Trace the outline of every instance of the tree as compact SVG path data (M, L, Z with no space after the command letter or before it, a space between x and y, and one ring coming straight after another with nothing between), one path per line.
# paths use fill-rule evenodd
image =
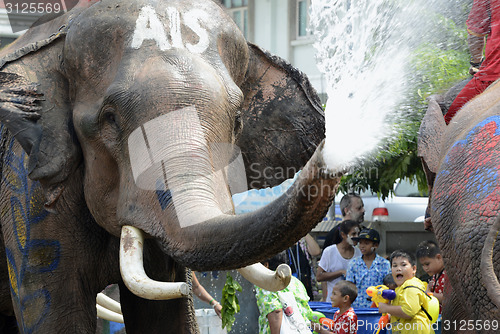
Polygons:
M384 198L392 192L395 181L401 178L406 178L418 182L419 188L423 193L428 188L420 160L417 156L417 141L420 124L427 107L426 98L433 94L443 93L456 83L467 77L469 65L469 54L467 44L467 33L464 22L470 7L471 1L460 0L456 1L452 18L444 16L450 12L434 13L435 31L429 33L428 40L422 43L415 49L411 63L413 74L406 101L400 106L392 119L392 128L394 135L383 142L381 150L359 163L358 167L351 173L343 177L340 188L343 191L358 191L370 188Z

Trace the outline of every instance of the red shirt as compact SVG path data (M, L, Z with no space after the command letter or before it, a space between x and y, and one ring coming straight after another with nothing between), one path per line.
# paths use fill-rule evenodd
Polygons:
M357 316L352 307L342 314L340 314L340 310L336 311L333 317L334 324L333 333L338 334L357 334Z
M444 270L439 274L433 275L431 279L429 280L428 285L430 288L429 290L434 293L444 293L444 289L446 280L447 280L447 276L445 270Z
M445 270L444 270L439 274L433 275L431 279L429 280L428 284L429 288L430 286L429 291L437 293L444 293L444 291L446 284L447 280L447 276ZM441 302L440 304L440 308L439 313L441 314L442 309Z
M474 0L473 5L467 20L467 27L469 32L474 35L480 36L484 36L488 35L487 38L485 53L485 58L479 70L475 75L475 77L482 81L494 81L500 77L500 0Z

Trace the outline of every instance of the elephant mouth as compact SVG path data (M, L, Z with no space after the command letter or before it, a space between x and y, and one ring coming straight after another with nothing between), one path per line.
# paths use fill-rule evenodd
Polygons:
M120 244L120 269L123 280L128 289L137 296L147 299L154 300L165 300L185 297L189 295L190 289L187 283L183 282L161 282L150 279L145 272L143 265L143 253L144 235L141 230L131 226L123 226L122 230ZM284 289L289 283L291 279L291 270L289 266L285 264L280 265L274 272L266 268L261 263L257 263L238 270L242 276L252 283L264 289L271 291L278 291Z

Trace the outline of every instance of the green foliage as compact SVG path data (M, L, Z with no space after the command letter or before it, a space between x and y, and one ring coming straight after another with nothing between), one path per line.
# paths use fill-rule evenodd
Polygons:
M411 71L415 76L412 86L415 87L410 94L410 102L413 107L420 110L429 95L443 92L468 75L469 59L469 53L467 45L467 32L465 27L457 27L453 20L444 17L440 15L435 15L434 18L440 31L433 34L440 37L423 43L415 50L411 64Z
M431 95L445 92L456 83L467 77L469 65L469 54L467 46L467 33L465 27L457 27L454 21L435 14L434 19L441 38L445 35L446 43L441 43L437 40L428 40L420 45L414 52L410 63L412 76L405 102L398 108L397 117L392 120L393 125L390 130L393 135L381 144L381 148L377 153L361 162L356 170L342 178L340 190L344 191L361 191L369 187L383 198L387 197L393 190L393 185L397 179L406 178L418 182L420 191L425 191L427 187L425 176L421 166L420 160L417 156L417 143L419 126L427 108L426 99Z
M238 299L236 295L236 291L242 291L241 285L237 281L236 282L228 272L226 278L226 282L222 291L222 303L221 301L222 309L221 313L222 321L222 327L227 328L227 332L230 332L232 326L235 320L235 314L240 311L240 307Z
M441 92L452 86L453 84L467 76L467 72L469 65L469 58L468 53L455 50L440 50L431 44L427 43L416 50L413 62L414 71L418 74L420 79L417 83L417 93L421 103L424 103L426 98L430 95Z

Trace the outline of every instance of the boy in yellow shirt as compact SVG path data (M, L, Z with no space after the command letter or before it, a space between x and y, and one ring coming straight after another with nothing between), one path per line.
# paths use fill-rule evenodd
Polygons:
M410 254L401 250L397 250L391 254L390 259L392 274L397 287L395 291L396 297L391 304L379 303L379 313L389 313L391 316L391 326L393 334L430 334L434 332L431 326L431 322L424 307L427 305L429 297L425 294L426 287L422 281L415 277L416 267L414 260Z

